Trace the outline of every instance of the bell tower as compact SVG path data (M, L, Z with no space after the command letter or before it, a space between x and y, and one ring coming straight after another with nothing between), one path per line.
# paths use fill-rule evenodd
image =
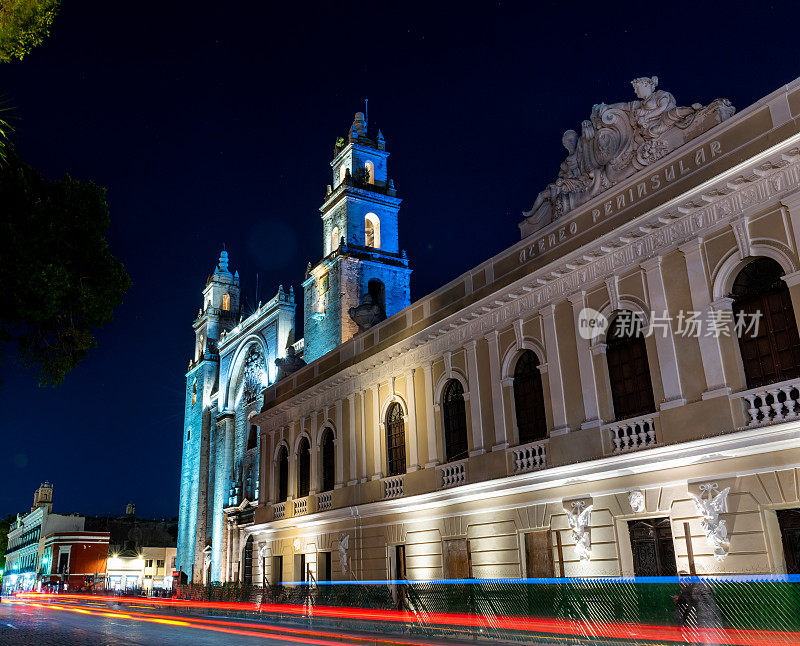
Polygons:
M321 211L323 237L322 244L322 259L315 265L309 264L304 284L304 330L305 342L304 359L309 362L327 353L357 333L360 327L349 314L350 309L368 302L374 313L370 320L374 323L392 315L410 305L410 270L406 253L399 248L398 219L401 199L397 197L393 180L389 179L385 139L380 129L370 134L364 113L358 111L346 137L341 137L335 142L332 170L332 183L328 185Z

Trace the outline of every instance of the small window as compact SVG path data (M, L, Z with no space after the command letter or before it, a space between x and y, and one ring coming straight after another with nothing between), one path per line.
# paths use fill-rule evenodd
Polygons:
M196 405L197 399L197 384L196 380L195 380L192 387L192 406Z
M165 565L165 561L163 560L157 560L157 568L163 568Z
M190 439L191 433L191 429L187 429L187 434L186 439L187 443Z
M230 295L229 293L225 293L222 297L222 310L226 311L230 311Z
M368 160L365 164L365 168L367 176L367 179L370 184L374 184L375 180L375 176L374 163Z
M380 219L373 213L368 213L365 217L365 246L377 249L379 249L381 245L380 236Z
M331 252L336 251L339 247L340 241L340 237L339 228L335 226L332 231L331 236Z

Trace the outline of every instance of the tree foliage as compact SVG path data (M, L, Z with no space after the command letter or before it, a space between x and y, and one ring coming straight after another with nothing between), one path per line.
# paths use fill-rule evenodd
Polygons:
M8 544L8 532L9 534L11 524L15 519L14 515L9 515L4 519L0 519L0 570L5 569L5 556Z
M49 34L50 28L60 7L60 0L0 0L0 62L10 62L16 60L20 60L43 41Z
M39 385L58 385L96 344L95 330L112 320L113 312L132 283L123 266L110 252L105 236L110 220L104 189L92 183L79 182L68 176L56 181L47 181L38 172L11 153L7 165L0 169L0 202L3 214L0 218L0 283L4 291L3 306L0 310L0 345L15 341L24 365L36 371Z

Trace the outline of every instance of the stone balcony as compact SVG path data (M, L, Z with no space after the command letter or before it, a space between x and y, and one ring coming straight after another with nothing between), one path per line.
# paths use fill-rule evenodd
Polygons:
M613 422L600 427L601 432L607 434L610 443L611 453L616 454L654 447L659 443L656 426L659 416L657 412Z
M515 474L533 471L547 466L547 459L546 450L549 442L548 438L518 446L506 449L512 456L511 472Z
M440 488L448 488L458 486L466 483L467 479L466 468L468 460L464 459L458 461L452 462L442 465L436 467L440 474L441 480Z
M793 420L800 417L800 379L792 379L751 389L730 395L730 399L741 401L745 410L746 427L756 427Z

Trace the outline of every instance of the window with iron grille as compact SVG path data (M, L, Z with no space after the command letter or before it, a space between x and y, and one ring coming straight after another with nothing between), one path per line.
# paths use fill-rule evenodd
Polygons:
M305 497L309 495L310 487L310 446L308 441L305 437L301 439L298 449L297 459L298 477L297 485L298 489L297 494L299 498Z
M335 483L335 451L334 434L332 429L328 428L323 432L322 445L322 486L321 491L330 491L334 489Z
M386 419L387 449L388 475L392 476L406 473L405 433L403 412L399 404L395 402L388 409Z
M617 314L608 329L606 355L615 417L619 420L646 414L655 411L654 398L641 317L629 311L622 311Z
M457 379L452 379L446 384L442 398L442 405L446 461L462 460L468 456L468 435L466 417L466 412L463 387Z
M734 318L741 317L745 324L741 334L737 335L748 388L800 377L800 337L788 287L782 279L784 272L781 266L773 259L761 257L747 264L737 275L732 290ZM752 317L758 317L758 326L746 327Z
M533 351L525 350L519 357L515 365L513 386L516 418L519 432L519 443L524 444L535 441L545 439L547 435L547 427L542 382L538 358Z

